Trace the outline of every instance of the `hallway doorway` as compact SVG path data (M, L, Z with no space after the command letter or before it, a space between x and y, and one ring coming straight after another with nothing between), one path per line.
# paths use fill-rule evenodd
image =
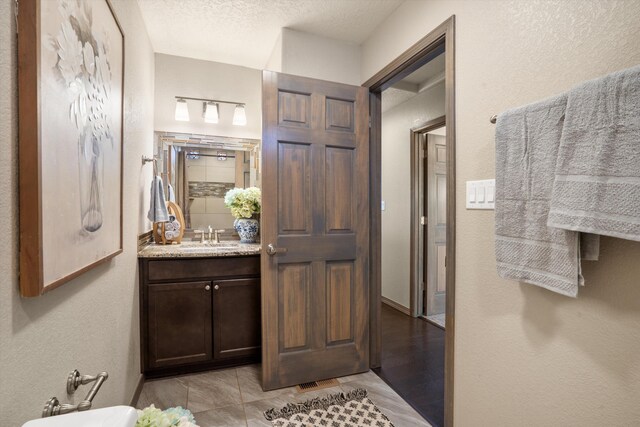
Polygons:
M427 354L412 351L410 347L395 350L393 342L400 330L390 331L386 326L394 327L387 314L399 316L399 322L415 322L443 337L444 345L438 350L426 334L412 336L405 344L422 345L440 352L442 364L428 363L426 375L430 380L441 381L444 398L432 398L428 406L433 406L423 415L435 426L453 426L453 382L455 283L455 126L454 17L452 16L386 66L364 84L370 91L371 129L370 133L371 153L370 235L371 283L370 291L371 365L399 393L403 380L386 374L396 366L406 365L406 372L420 372ZM428 218L418 223L431 207L415 197L416 180L408 167L412 144L406 141L411 131L442 116L446 116L443 154L446 177L441 182L440 224L428 234ZM427 321L425 314L441 315L444 308L446 330ZM433 292L427 293L427 276L435 273ZM430 245L436 255L434 267L429 268L428 251ZM445 239L429 241L429 235L436 236L441 229ZM417 206L422 206L425 214L412 218ZM394 108L400 120L384 123L393 113ZM427 386L423 383L414 385L415 389L424 394ZM428 151L429 136L425 136L424 152ZM439 63L443 66L436 71L430 68ZM424 103L427 98L433 101L431 106ZM397 127L405 130L389 132ZM429 181L422 187L428 190ZM440 247L440 260L436 258ZM439 405L441 410L432 410Z

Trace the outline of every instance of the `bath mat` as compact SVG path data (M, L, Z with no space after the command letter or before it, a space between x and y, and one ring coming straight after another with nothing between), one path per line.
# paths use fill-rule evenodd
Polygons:
M394 427L390 421L375 405L367 396L367 391L363 389L356 389L346 393L337 393L321 398L311 399L303 403L290 403L281 409L273 408L264 413L266 419L276 427L301 427L316 426L339 427Z

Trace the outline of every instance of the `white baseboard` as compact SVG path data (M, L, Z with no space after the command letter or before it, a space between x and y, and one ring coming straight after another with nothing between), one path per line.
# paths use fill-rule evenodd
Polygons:
M409 316L411 315L410 310L410 309L398 303L383 296L381 296L381 302L385 304Z

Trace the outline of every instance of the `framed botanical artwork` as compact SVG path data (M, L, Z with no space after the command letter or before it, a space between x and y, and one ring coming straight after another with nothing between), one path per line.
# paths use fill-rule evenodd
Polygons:
M20 286L21 296L38 296L65 283L122 252L122 174L124 55L124 35L108 0L20 0L18 7L19 128Z

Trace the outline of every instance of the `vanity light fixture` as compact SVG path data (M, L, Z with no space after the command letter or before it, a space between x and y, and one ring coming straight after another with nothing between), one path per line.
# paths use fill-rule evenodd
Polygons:
M203 103L204 117L204 121L208 123L218 123L219 119L219 109L218 104L210 101Z
M234 125L241 126L245 126L247 123L245 108L244 104L237 104L234 111L233 121L232 124Z
M180 121L189 121L189 116L187 104L187 100L195 101L199 101L203 103L203 118L206 123L218 123L220 116L219 103L235 105L234 115L232 121L233 125L243 126L247 125L247 121L244 103L237 102L211 99L176 96L176 101L175 120Z
M181 98L177 98L176 102L175 113L175 120L178 121L190 121L188 109L188 105L185 99Z

